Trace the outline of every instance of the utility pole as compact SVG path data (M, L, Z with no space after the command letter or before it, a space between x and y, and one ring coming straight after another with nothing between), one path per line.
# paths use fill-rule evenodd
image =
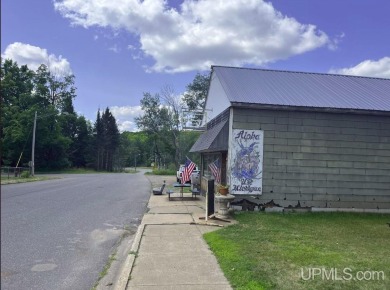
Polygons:
M35 141L36 127L37 115L37 111L35 111L34 123L33 128L33 132L32 147L31 164L31 175L34 176L35 172L35 159L34 161L35 155Z
M35 111L34 123L33 128L32 148L31 161L31 175L34 176L35 172L35 148L36 130L36 123L38 118L37 115L37 111ZM53 113L55 114L50 114L38 117L41 118L42 118L50 116L57 114L58 113ZM62 115L69 115L69 113L67 112L63 112Z

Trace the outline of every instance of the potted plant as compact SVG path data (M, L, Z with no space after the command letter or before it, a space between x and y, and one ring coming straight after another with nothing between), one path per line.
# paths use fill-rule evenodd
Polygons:
M221 184L217 186L217 190L219 193L219 194L223 195L227 195L229 191L228 188L229 190L229 186L227 185L223 185Z

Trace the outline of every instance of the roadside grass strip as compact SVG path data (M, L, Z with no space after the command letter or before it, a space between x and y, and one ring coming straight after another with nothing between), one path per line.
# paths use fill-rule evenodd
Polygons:
M30 177L24 178L20 177L4 178L2 176L1 181L1 185L13 184L20 183L32 182L39 181L47 180L52 179L57 179L57 177L51 177L41 176L39 177Z

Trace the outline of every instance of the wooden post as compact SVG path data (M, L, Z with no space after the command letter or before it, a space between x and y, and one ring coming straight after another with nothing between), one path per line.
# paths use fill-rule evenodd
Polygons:
M206 200L206 221L208 220L208 217L214 214L214 194L215 196L214 189L214 180L212 179L207 181L207 185Z

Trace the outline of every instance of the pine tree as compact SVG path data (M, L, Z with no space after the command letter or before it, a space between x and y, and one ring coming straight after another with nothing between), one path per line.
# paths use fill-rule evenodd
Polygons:
M95 138L95 144L97 155L96 165L96 169L99 170L114 171L114 160L118 151L119 147L120 137L119 130L116 123L116 120L107 107L101 116L100 114L100 110L98 111L97 118L94 128Z

